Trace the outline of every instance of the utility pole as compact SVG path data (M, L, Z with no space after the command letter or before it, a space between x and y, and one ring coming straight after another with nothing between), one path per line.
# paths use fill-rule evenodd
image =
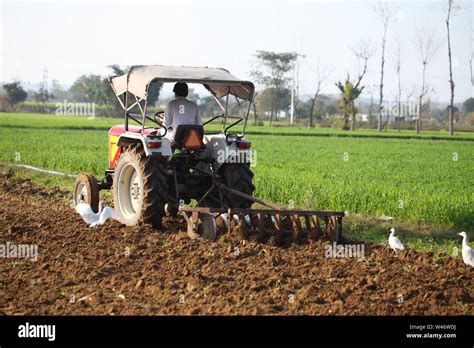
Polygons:
M43 86L45 94L45 101L47 101L48 97L48 70L46 66L45 66L43 70Z
M290 124L293 124L296 118L296 111L299 100L299 57L303 58L307 57L303 54L297 54L296 57L295 62L293 66L293 72L291 92L290 111Z
M42 87L41 85L40 91L42 94L41 98L43 99L43 112L47 113L47 109L46 102L47 104L49 98L48 87L48 71L46 65L43 70L43 76Z
M292 83L291 94L290 115L290 124L294 124L294 117L296 105L295 101L298 97L299 85L298 62L298 58L297 56L293 69L293 74Z

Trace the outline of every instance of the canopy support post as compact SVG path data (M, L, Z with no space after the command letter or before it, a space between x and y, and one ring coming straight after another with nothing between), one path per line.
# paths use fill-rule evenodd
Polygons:
M226 126L226 124L228 113L228 106L230 91L230 85L228 88L228 92L226 98L225 110L224 119L223 127L222 130L223 128L223 132Z
M249 100L249 105L247 110L247 114L246 115L242 132L242 135L244 135L246 128L249 115L249 114L253 100L255 96L255 93L253 93Z
M225 108L224 107L219 100L213 93L212 95L219 106L223 112L225 112Z
M148 85L147 87L145 101L143 109L142 110L141 106L139 102L140 107L140 111L141 110L143 114L142 127L142 134L144 134L145 125L146 119L146 115L148 100Z
M125 105L124 110L125 114L124 118L125 117L124 121L125 127L125 131L128 131L128 108L127 110L128 102L128 88L127 86L127 91L125 91L125 95L124 97L125 101Z

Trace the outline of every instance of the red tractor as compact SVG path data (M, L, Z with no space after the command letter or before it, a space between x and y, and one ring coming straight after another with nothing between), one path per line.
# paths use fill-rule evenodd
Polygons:
M235 225L245 234L257 233L264 239L273 234L283 236L288 235L317 235L325 231L333 240L340 240L343 212L286 211L273 204L267 203L254 197L253 171L249 168L252 156L251 144L244 135L254 93L254 83L236 78L225 69L186 67L154 66L134 66L124 75L110 78L110 83L124 112L124 124L113 126L109 132L109 168L100 182L92 174L79 174L74 191L74 203L89 203L94 211L98 210L99 190L113 188L114 206L124 224L131 225L146 223L160 228L163 215L181 213L188 223L188 234L214 240L216 234L216 218L228 229ZM222 110L221 115L205 115L207 120L201 125L181 125L175 130L174 140L167 137L168 130L163 125L163 111L152 114L147 113L147 99L150 86L157 81L164 83L183 82L201 84L210 92ZM229 100L232 96L235 100L234 106L246 108L245 118L229 115ZM206 126L212 122L221 124L221 132L205 131ZM250 209L254 201L272 209L258 210ZM243 127L241 132L233 131L239 123ZM184 206L189 204L195 200L195 207ZM129 125L129 121L137 122L135 126ZM321 229L320 221L325 225L325 230Z

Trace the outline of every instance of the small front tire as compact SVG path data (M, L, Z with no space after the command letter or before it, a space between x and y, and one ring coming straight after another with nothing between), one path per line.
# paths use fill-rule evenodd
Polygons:
M75 207L80 203L84 203L90 205L93 212L97 213L99 204L99 189L97 184L97 180L94 175L87 173L82 173L77 176L73 193L73 202Z

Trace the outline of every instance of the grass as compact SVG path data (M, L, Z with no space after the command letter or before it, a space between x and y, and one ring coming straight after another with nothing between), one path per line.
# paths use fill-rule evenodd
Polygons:
M373 216L389 215L399 221L424 222L449 225L453 227L466 228L474 225L474 210L472 206L474 199L474 175L472 171L474 164L474 148L470 142L456 142L424 140L377 139L259 136L253 136L252 141L257 152L257 161L255 181L258 196L286 204L293 200L297 206L314 209L341 210Z
M381 132L371 129L362 129L354 131L343 131L339 129L331 128L322 128L318 127L309 129L308 128L288 127L281 122L276 122L276 127L260 126L254 126L250 120L246 130L246 134L265 135L308 136L338 137L387 138L451 140L474 141L474 132L456 132L454 136L450 137L447 131L422 131L419 135L411 130L402 130L400 133L394 130L389 130L386 132ZM52 129L75 130L102 130L107 131L112 125L119 124L124 121L120 118L91 118L79 116L64 116L24 113L0 113L0 127L5 128L33 128ZM209 131L220 131L221 125L212 123L204 128ZM238 126L235 129L240 132L243 128Z
M6 174L10 168L13 169L13 179L18 180L30 180L36 184L44 187L48 189L55 187L58 187L62 190L66 191L71 191L75 181L75 179L70 177L57 175L53 175L42 173L19 167L15 167L14 165L8 165L0 164L0 174ZM72 192L69 198L72 199Z
M386 243L388 230L392 226L398 227L409 246L425 251L440 250L450 253L460 240L454 233L464 228L468 233L474 224L474 171L474 147L471 141L432 140L428 138L412 139L413 133L407 133L409 138L345 137L332 136L326 137L299 135L290 132L303 131L315 135L319 132L343 132L332 129L280 129L288 135L268 135L261 132L274 132L272 128L254 127L255 134L249 136L253 149L257 151L257 162L254 181L257 188L256 196L285 205L292 203L301 208L348 211L350 223L345 226L344 234L350 237L380 244ZM22 163L69 173L91 172L100 177L107 167L107 129L113 124L121 123L116 119L92 119L70 116L19 114L0 114L0 162L9 164ZM42 185L70 188L74 180L70 178L40 174L20 169L15 172L16 177L29 177ZM393 221L385 223L378 219L382 214L393 217ZM371 134L376 132L364 130L357 134Z
M436 259L443 256L461 257L461 244L462 238L455 232L442 226L436 226L419 223L396 223L397 231L397 235L403 242L403 244L409 248L424 252L431 252ZM389 221L385 222L374 218L348 216L345 220L345 225L343 229L343 235L349 239L362 240L367 243L379 245L388 245L388 231L395 224Z

